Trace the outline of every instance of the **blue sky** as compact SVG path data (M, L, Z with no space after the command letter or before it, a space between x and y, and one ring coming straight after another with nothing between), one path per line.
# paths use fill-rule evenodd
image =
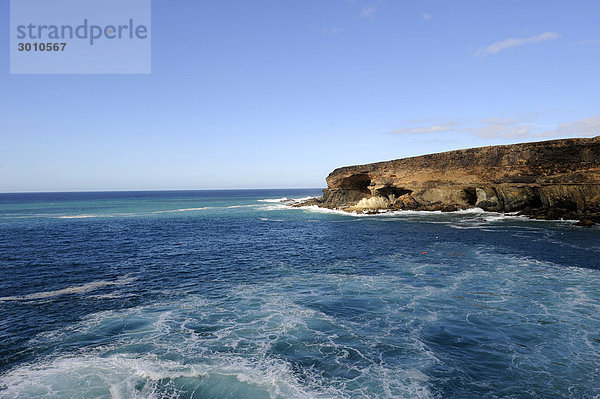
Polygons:
M469 147L568 137L600 135L600 1L358 1L331 0L261 1L152 0L152 73L148 75L9 75L9 1L0 0L0 53L4 59L0 66L0 192L31 191L323 187L326 175L336 167Z

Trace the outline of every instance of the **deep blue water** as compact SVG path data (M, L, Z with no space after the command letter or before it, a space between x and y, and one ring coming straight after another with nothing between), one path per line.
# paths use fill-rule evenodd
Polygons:
M481 212L437 213L410 212L372 216L355 216L311 209L294 209L274 200L319 195L319 190L217 191L19 194L0 194L0 397L105 398L151 397L242 398L502 398L599 397L600 388L600 229L575 228L568 222L545 222Z

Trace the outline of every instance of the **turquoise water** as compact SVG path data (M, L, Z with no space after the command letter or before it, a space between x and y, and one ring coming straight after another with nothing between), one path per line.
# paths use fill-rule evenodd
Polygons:
M448 213L405 212L362 217L311 208L292 209L278 199L319 195L318 190L226 191L41 194L0 194L0 398L111 398L482 398L599 397L600 389L600 228L580 229L565 221L544 222L475 211Z

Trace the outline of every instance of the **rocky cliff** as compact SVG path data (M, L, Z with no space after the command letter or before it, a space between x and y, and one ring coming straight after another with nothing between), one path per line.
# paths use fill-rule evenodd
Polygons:
M580 138L467 149L335 169L326 179L328 188L323 190L323 197L302 204L360 212L403 209L451 211L475 207L498 212L518 212L533 217L551 219L584 219L598 222L600 213L600 136L593 138Z

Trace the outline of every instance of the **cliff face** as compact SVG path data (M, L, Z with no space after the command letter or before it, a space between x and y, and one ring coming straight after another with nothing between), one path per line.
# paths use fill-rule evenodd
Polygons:
M328 188L323 191L323 197L310 203L324 207L355 211L389 209L438 210L449 211L477 207L490 211L505 212L520 212L534 217L555 218L596 217L600 211L600 136L593 138L568 139L468 149L427 155L384 162L338 168L327 177Z

